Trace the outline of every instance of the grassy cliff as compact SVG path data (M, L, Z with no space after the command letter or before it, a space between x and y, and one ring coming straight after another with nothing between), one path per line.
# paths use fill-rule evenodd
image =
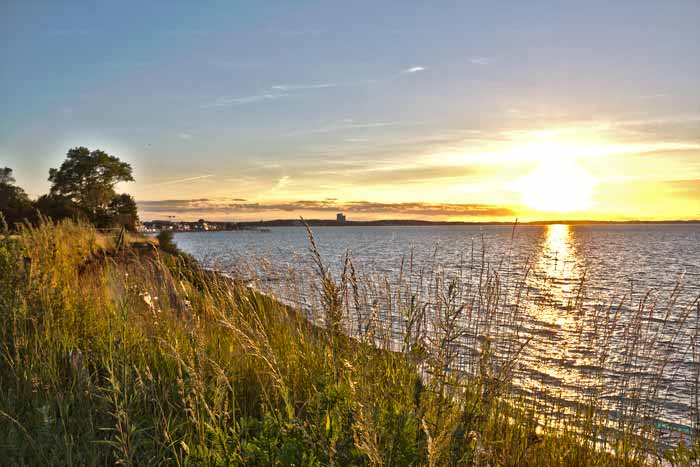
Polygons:
M365 340L346 338L339 323L339 310L345 299L340 287L322 267L314 279L321 294L326 325L317 328L288 307L221 276L203 271L189 258L161 250L154 241L135 237L119 238L103 235L86 225L46 222L37 227L27 227L14 236L0 234L0 453L1 465L365 465L382 466L503 465L644 465L662 462L660 457L648 456L645 443L632 436L621 437L613 448L597 449L591 434L565 427L541 428L541 415L508 399L502 370L491 364L487 344L482 349L478 374L465 379L440 369L443 355L425 356L425 350L413 345L404 352L381 351ZM698 451L682 446L663 455L675 465L694 465ZM428 379L418 370L427 366L434 369Z

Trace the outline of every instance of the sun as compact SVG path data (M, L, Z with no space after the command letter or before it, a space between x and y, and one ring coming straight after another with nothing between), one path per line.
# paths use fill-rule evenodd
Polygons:
M598 181L574 160L569 158L545 158L533 171L516 181L515 188L521 193L522 201L529 207L539 211L548 212L565 213L584 210L591 207L594 203L593 201L594 189Z

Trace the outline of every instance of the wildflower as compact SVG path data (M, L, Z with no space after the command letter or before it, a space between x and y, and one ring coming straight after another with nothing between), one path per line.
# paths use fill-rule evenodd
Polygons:
M83 358L82 353L79 349L75 348L70 352L70 357L71 365L74 370L79 371L82 369Z
M153 304L153 300L149 292L145 291L147 292L143 292L141 295L144 301L149 307L149 308L153 309L154 305Z
M146 304L153 313L160 313L160 309L156 309L155 303L158 299L158 297L156 296L151 296L149 292L147 291L146 291L140 294L140 295Z

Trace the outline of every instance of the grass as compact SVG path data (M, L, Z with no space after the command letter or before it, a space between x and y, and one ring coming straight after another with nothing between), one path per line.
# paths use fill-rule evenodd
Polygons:
M511 380L523 344L497 332L496 323L503 323L503 303L498 302L499 277L486 271L473 289L464 290L454 278L431 275L430 298L420 296L421 287L409 281L394 287L361 277L348 256L341 278L333 278L312 242L314 271L295 281L314 294L312 310L295 310L236 281L203 270L189 257L164 251L152 240L101 234L85 224L44 222L36 227L23 227L17 236L0 236L0 458L3 465L171 465L420 466L473 465L585 466L698 465L700 446L690 440L659 451L647 426L631 420L612 432L603 431L609 420L595 399L583 402L574 410L576 423L562 423L512 390ZM462 355L456 343L474 338L465 371L452 371ZM399 317L400 328L387 324L392 316ZM634 381L629 381L629 392L637 390Z

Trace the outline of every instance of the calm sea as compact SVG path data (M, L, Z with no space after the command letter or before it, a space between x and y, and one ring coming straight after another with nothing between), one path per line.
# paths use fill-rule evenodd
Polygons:
M632 397L632 386L643 388L641 396L653 399L654 408L644 413L663 424L685 430L692 422L697 387L698 351L694 346L700 309L695 301L700 294L700 225L556 225L548 226L498 226L362 227L314 227L314 237L324 260L338 277L348 250L367 278L395 280L411 266L412 275L436 270L471 283L485 269L498 274L504 306L519 301L518 317L505 321L527 345L522 351L515 381L524 394L569 408L590 396L604 400L613 418L630 415L626 399ZM207 266L235 274L254 269L271 285L284 280L291 272L310 266L309 241L302 227L278 227L267 231L176 233L177 245ZM470 350L467 342L463 349L465 356Z

